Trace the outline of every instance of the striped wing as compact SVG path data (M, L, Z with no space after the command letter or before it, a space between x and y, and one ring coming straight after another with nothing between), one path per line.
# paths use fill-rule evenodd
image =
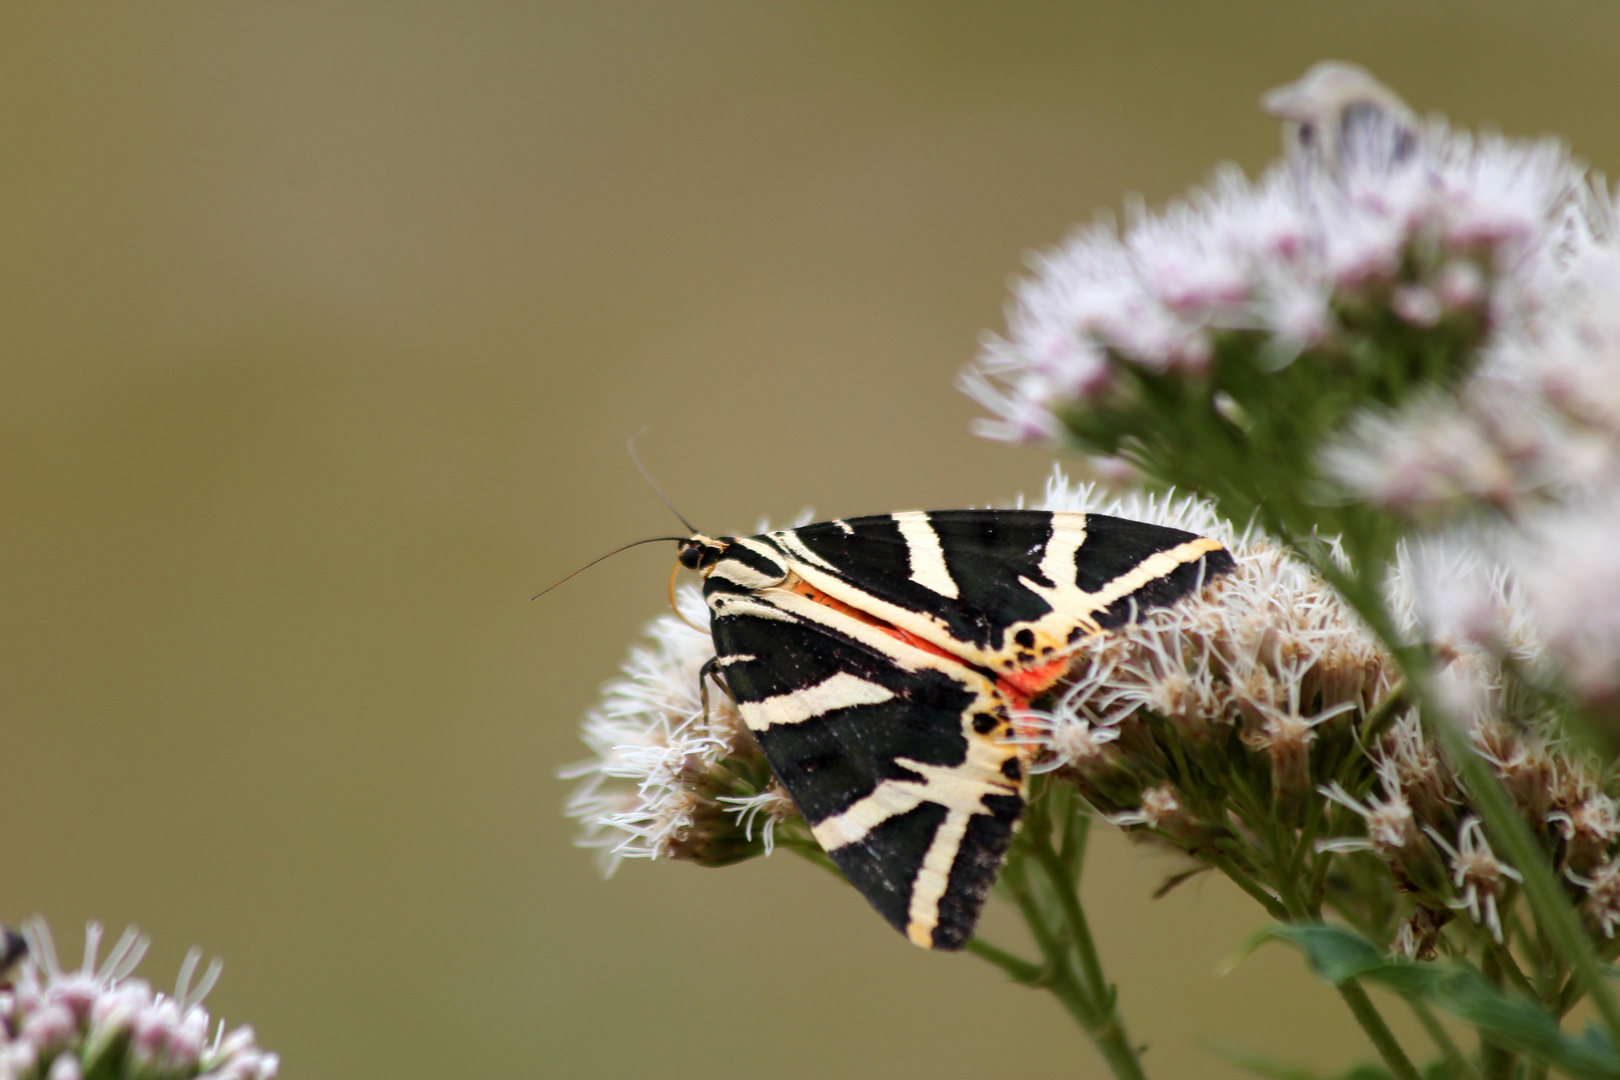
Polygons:
M988 677L959 663L898 639L863 620L780 587L744 593L711 576L710 601L723 600L711 622L717 655L740 712L825 851L880 913L918 946L958 950L970 937L1004 857L1025 800L1021 750L1002 741L1010 731L1007 696Z
M970 938L1024 805L1028 748L1010 744L1011 713L1060 679L1080 641L1132 620L1139 610L1171 603L1234 565L1220 543L1188 533L1100 514L972 510L903 513L834 521L714 544L724 551L706 571L705 593L719 662L745 721L823 847L872 905L916 944L957 950Z
M827 522L768 535L790 560L793 571L818 590L983 668L1003 674L1049 665L1067 655L1082 638L1118 627L1143 610L1173 603L1208 579L1232 569L1232 558L1218 542L1183 531L1104 515L1010 510L962 510L900 513Z

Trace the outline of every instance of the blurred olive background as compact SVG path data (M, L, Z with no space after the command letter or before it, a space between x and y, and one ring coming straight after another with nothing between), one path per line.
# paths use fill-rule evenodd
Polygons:
M1558 132L1599 167L1620 164L1620 8L1609 1L1552 5L1395 3L287 3L211 2L0 6L0 401L3 918L47 913L73 956L84 918L140 923L157 941L144 973L165 984L193 942L230 961L210 1004L284 1054L285 1077L858 1077L1101 1076L1089 1050L1048 998L1009 985L979 961L913 950L824 873L787 855L722 871L637 862L604 883L559 812L580 718L644 621L662 611L670 551L627 552L534 604L529 594L617 543L677 528L623 452L629 434L683 512L708 531L751 529L759 518L980 504L1037 489L1050 460L969 436L974 406L952 388L1026 255L1131 192L1162 201L1226 158L1258 169L1278 145L1255 97L1326 56L1364 62L1418 107L1518 133ZM1208 879L1151 901L1167 865L1110 835L1099 839L1086 895L1130 1024L1156 1077L1237 1075L1194 1041L1212 1032L1321 1066L1367 1056L1341 1005L1277 947L1221 978L1216 969L1262 917L1234 890ZM1017 929L998 911L988 927L1011 942Z

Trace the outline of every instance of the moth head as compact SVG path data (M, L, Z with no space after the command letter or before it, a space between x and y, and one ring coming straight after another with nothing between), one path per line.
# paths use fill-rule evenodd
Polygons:
M678 561L685 568L696 571L706 570L714 564L729 545L730 538L715 539L700 533L695 534L678 542Z

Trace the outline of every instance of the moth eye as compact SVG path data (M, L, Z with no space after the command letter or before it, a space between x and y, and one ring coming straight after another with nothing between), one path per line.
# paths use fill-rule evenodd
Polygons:
M975 715L972 724L975 731L980 734L989 734L999 725L996 717L987 713L980 713Z
M1024 628L1017 632L1015 636L1015 640L1017 644L1025 648L1032 648L1035 644L1035 636L1032 630L1028 628Z

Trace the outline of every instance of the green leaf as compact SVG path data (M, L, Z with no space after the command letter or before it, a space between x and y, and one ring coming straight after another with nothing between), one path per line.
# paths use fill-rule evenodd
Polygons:
M1605 1035L1591 1026L1578 1036L1562 1030L1556 1018L1535 1002L1492 986L1474 967L1458 964L1421 964L1388 958L1370 941L1344 928L1312 923L1272 926L1250 940L1246 953L1270 938L1282 939L1300 948L1316 971L1335 985L1357 978L1378 983L1402 995L1420 999L1468 1023L1503 1047L1544 1060L1579 1080L1615 1080L1620 1077L1620 1056Z

